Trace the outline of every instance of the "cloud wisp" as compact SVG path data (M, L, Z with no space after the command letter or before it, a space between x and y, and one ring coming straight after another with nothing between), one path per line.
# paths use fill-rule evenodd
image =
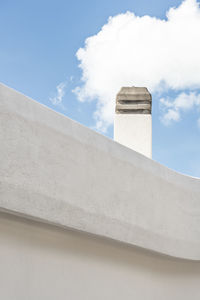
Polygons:
M159 100L164 111L163 117L162 115L161 120L166 126L170 124L174 121L179 121L181 118L181 114L195 108L200 109L200 94L193 92L187 93L189 94L182 92L184 93L180 93L175 99L166 98L168 99L162 98ZM199 123L199 119L197 122Z
M131 12L127 12L110 18L97 34L86 39L84 48L80 48L76 54L79 61L82 72L82 85L75 88L75 91L80 101L97 101L95 116L97 129L105 131L109 125L113 123L115 96L122 86L147 86L151 92L166 91L170 89L182 92L185 89L194 90L200 87L200 61L199 57L200 49L200 10L199 3L195 0L185 0L179 7L170 9L166 15L166 20L162 20L154 17L146 16L140 17ZM169 108L167 114L166 119L178 121L180 118L180 110Z
M57 93L56 94L54 97L50 97L49 99L50 101L53 105L57 105L61 104L62 101L65 94L66 83L64 82L62 82L56 86Z

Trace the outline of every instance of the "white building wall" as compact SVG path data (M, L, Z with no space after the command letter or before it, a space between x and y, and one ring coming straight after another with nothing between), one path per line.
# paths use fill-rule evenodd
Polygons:
M199 216L200 206L200 180L179 174L113 141L106 138L2 85L0 85L0 239L0 300L64 300L85 300L112 299L135 300L200 299L200 241L199 236L200 220ZM72 228L95 235L90 236L85 233L73 232L66 228ZM163 256L158 253L171 254L174 258ZM31 218L36 221L29 221L24 218ZM146 248L145 252L136 246ZM151 250L159 252L153 255ZM53 224L44 226L45 222ZM18 217L10 216L15 213Z
M200 260L200 220L199 216L200 206L200 180L179 174L134 151L115 142L51 110L0 84L0 211L7 211L22 216L30 217L54 224L61 227L72 228L117 240L122 242L184 259Z
M140 249L123 245L118 243L76 232L65 230L1 213L0 218L0 299L5 300L132 300L136 299L149 300L200 300L200 262L194 262L174 259L144 251Z

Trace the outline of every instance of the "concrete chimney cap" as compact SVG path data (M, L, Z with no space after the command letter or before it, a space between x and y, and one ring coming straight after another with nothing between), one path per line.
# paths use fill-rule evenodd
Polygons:
M136 87L132 86L134 87L122 87L118 94L117 93L115 112L118 114L151 114L152 99L151 95L146 87Z
M151 95L146 87L137 87L133 86L131 87L122 87L118 93L117 96L117 100L146 100L151 101L152 99Z

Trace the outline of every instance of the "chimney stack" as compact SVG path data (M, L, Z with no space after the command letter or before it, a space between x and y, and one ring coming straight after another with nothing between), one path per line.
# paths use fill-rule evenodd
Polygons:
M151 113L152 99L151 95L148 90L144 87L122 87L117 95L116 100L116 104L114 124L114 140L152 159L152 120Z

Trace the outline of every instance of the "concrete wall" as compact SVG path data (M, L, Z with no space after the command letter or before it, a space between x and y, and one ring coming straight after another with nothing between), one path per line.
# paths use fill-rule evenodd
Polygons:
M0 84L0 144L1 148L0 163L0 210L33 218L67 228L72 228L117 240L121 242L138 246L176 257L195 260L200 260L200 180L176 173L136 152L121 145L45 107L15 91Z
M2 85L0 85L0 232L0 298L4 300L51 300L77 300L128 299L169 300L200 299L200 180L178 174L135 152L106 138ZM169 258L158 253L163 253L179 258ZM70 231L69 227L75 229L82 232ZM141 246L147 250L138 249L134 246ZM154 255L151 250L158 251Z
M59 229L55 227L0 213L0 299L5 300L79 300L123 300L141 299L146 300L200 300L200 262L195 262L173 259L155 254L107 240L72 231Z

